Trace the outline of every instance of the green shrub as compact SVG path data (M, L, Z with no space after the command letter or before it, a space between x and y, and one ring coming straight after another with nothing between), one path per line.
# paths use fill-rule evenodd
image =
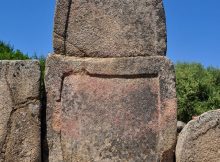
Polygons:
M12 46L1 41L0 42L0 60L23 60L30 59L28 55L27 54L23 54L20 50L14 50Z
M214 68L212 67L204 68L201 64L197 63L177 63L175 67L176 71L177 90L178 106L178 120L183 120L181 121L187 122L191 120L192 116L196 116L201 114L204 112L220 108L220 69Z
M43 56L38 57L35 53L32 57L30 57L26 54L23 53L19 50L14 50L14 48L9 44L7 44L2 41L0 41L0 60L21 60L34 59L39 60L41 69L42 70L42 74L44 74L45 68L45 57Z

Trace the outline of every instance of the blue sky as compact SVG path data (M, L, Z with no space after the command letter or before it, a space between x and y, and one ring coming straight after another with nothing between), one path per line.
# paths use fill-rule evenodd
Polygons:
M220 4L220 0L164 0L167 20L168 42L168 47L167 56L174 62L180 61L195 62L199 62L206 66L211 66L220 67L220 12L219 8ZM45 55L48 53L53 51L52 46L52 41L53 19L55 4L55 0L24 0L20 1L16 0L1 0L0 19L0 40L13 44L15 49L19 49L22 51L31 55L35 53L38 55Z

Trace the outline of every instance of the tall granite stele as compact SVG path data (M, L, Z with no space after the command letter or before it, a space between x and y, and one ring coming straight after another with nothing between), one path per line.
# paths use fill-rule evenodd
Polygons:
M176 137L176 103L175 80L174 69L172 63L165 57L166 51L166 36L165 17L162 0L136 0L132 1L126 0L58 0L56 9L54 31L54 54L48 57L46 67L47 112L47 139L49 151L48 161L53 162L133 162L173 162Z

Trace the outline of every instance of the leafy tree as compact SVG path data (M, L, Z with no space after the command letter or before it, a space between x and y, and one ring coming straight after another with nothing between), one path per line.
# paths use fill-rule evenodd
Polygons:
M214 68L212 67L204 68L201 64L197 63L177 63L175 67L176 69L177 92L178 104L178 120L183 120L181 121L187 122L191 120L192 116L196 116L201 114L204 112L220 108L220 69Z
M27 54L23 54L20 50L14 50L14 48L12 46L1 41L0 42L0 60L23 60L30 59L28 55Z
M38 57L35 53L32 57L30 57L26 54L23 53L19 50L14 50L14 48L9 44L7 44L2 41L0 41L0 60L21 60L34 59L39 60L42 72L44 75L45 63L45 57L43 56Z

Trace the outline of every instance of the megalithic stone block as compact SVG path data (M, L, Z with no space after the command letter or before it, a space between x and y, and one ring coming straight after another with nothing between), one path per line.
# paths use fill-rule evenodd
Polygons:
M174 159L174 151L176 139L176 98L174 69L172 64L164 57L166 53L166 30L164 8L161 0L138 0L133 1L123 0L58 0L55 14L54 35L54 54L48 57L46 65L46 77L45 77L47 96L47 139L49 151L49 156L47 160L55 162L65 161L66 162L109 162L117 161L140 162L144 161L153 162L172 162Z
M163 7L162 0L91 0L57 0L54 29L54 52L58 54L74 56L101 57L114 57L137 56L145 56L166 55L166 30L164 9Z
M176 103L175 78L173 65L166 58L161 56L147 57L97 58L82 58L62 56L53 54L47 59L46 68L46 72L47 108L47 136L49 152L49 161L82 162L109 162L117 161L140 162L159 162L171 162L173 161L176 138Z
M40 67L38 61L0 61L0 127L0 162L26 162L28 161L33 162L37 162L41 161L41 153L40 130L40 103L39 99L40 77Z
M219 146L220 140L220 108L219 110L215 110L207 112L199 116L195 119L188 122L179 135L176 148L176 162L216 162L220 161L220 144Z

